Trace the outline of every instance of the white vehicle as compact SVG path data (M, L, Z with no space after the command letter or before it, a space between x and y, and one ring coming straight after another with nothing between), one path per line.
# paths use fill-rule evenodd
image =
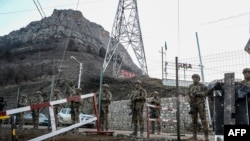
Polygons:
M71 113L71 108L62 108L58 114L58 118L60 123L65 125L69 125L72 124ZM91 118L95 118L94 117L93 115L84 114L86 113L82 112L79 114L79 118L80 120L78 121L82 122L87 120ZM91 128L95 126L96 121L94 121L89 123L88 123L83 126L85 126Z

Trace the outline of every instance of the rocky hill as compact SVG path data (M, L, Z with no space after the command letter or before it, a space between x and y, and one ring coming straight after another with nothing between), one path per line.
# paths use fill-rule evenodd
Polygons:
M81 12L70 10L54 10L52 15L41 20L32 22L26 26L16 31L13 31L7 35L0 37L0 96L6 97L8 104L8 108L15 107L18 94L27 94L31 99L34 92L38 90L42 90L44 99L48 101L52 85L60 89L63 95L62 97L67 97L74 89L77 85L79 69L79 64L70 58L73 56L83 63L83 72L81 80L81 87L84 93L94 92L98 89L100 81L100 71L104 59L109 38L109 32L105 31L101 26L84 18ZM147 76L141 76L141 71L135 64L123 46L122 45L117 49L119 54L123 53L125 56L122 69L132 72L136 74L136 78L112 78L112 65L109 65L104 74L103 81L106 83L110 84L111 90L113 94L113 100L117 100L126 99L131 90L133 87L133 82L137 79L141 79L143 82L143 86L147 88L149 95L153 90L158 90L163 96L167 96L171 94L175 94L175 89L163 86L160 80L150 78Z

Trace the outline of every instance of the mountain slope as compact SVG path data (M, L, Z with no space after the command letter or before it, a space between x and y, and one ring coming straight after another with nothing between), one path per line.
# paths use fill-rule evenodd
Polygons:
M52 85L61 90L63 99L64 98L68 97L78 85L79 63L71 59L71 56L73 56L83 63L81 82L81 88L83 88L83 93L97 92L100 82L100 70L102 66L109 38L109 33L103 29L100 25L91 22L84 18L81 12L72 10L54 10L53 14L49 17L44 18L40 21L36 21L32 22L28 25L20 30L14 31L7 35L0 37L0 96L3 96L6 100L8 104L7 110L16 107L18 94L26 94L31 100L33 97L33 93L38 90L42 91L45 100L49 100ZM148 76L141 76L141 71L134 63L129 55L123 46L119 46L117 52L120 54L125 54L122 69L132 72L136 74L136 78L112 78L112 64L109 65L104 74L103 79L104 83L110 84L110 87L113 94L113 100L119 100L126 99L131 90L136 79L141 79L143 82L143 86L147 89L149 96L154 90L158 90L162 96L166 97L175 94L175 89L167 87L162 85L161 80L149 78Z

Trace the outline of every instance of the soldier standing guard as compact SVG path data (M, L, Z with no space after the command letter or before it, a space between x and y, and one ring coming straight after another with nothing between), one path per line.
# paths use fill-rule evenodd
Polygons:
M60 104L56 104L58 105L54 105L54 113L56 126L59 126L58 113L60 112L61 106ZM61 98L60 90L59 89L55 89L54 92L54 96L53 100L56 101L56 100L60 100Z
M72 124L79 123L79 118L80 112L82 108L83 103L82 99L78 100L71 101L71 114ZM81 88L77 88L76 91L76 93L72 96L81 96L82 89ZM79 129L77 128L76 128L72 131L74 132Z
M109 89L109 85L107 84L103 84L102 88L101 103L100 119L101 125L101 129L103 132L105 128L106 131L108 131L109 125L108 121L109 107L110 104L112 99L112 94ZM97 96L99 96L99 94L97 91Z
M162 109L159 108L161 105L161 100L159 96L159 92L158 91L154 91L153 94L153 98L150 103L151 104L157 106L158 106L158 108L156 108L151 107L150 110L151 108L150 114L151 112L150 117L150 118L154 118L156 121L157 125L158 135L160 135L161 129L160 113L160 110ZM155 121L151 121L152 130L152 134L155 134Z
M132 118L132 122L134 125L134 131L129 135L133 136L137 136L138 123L139 121L140 129L140 136L143 137L144 128L144 124L143 113L144 104L146 101L147 93L145 89L141 87L142 82L139 80L138 80L134 83L135 87L135 91L134 89L131 94L131 98Z
M19 103L19 107L24 107L29 105L27 97L27 95L23 94L21 97L21 99ZM23 115L24 117L24 112L20 112L19 115L19 128L23 128L24 122L25 122L24 119Z
M34 129L38 129L39 123L39 116L40 110L39 108L37 109L33 109L32 111L32 115L33 127ZM42 92L41 91L37 91L33 94L35 94L35 97L31 102L32 105L38 104L43 102Z
M205 104L205 100L207 93L207 87L203 84L199 82L200 80L200 76L197 74L193 74L192 76L193 82L194 83L189 86L188 91L189 100L191 110L190 110L189 114L191 114L193 127L193 137L192 137L188 140L197 140L197 131L198 113L201 120L203 127L204 131L205 141L208 141L208 124L206 118Z
M236 107L236 125L249 125L250 118L249 114L250 110L249 107L250 109L250 68L244 68L242 72L244 77L244 80L240 82L236 85L236 99L235 103Z

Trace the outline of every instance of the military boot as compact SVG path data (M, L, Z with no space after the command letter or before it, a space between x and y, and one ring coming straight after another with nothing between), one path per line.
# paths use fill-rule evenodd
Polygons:
M205 131L204 133L205 141L209 141L208 135L208 131Z
M129 135L132 136L136 137L137 135L137 126L134 126L134 131Z

